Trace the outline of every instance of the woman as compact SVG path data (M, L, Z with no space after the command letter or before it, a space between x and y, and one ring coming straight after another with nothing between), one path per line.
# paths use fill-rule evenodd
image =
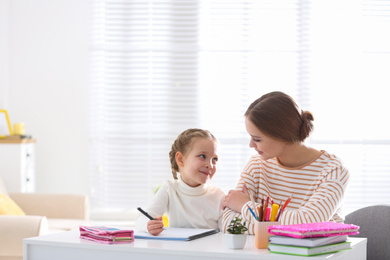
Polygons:
M231 190L223 202L224 211L223 220L223 228L225 232L231 220L237 216L242 218L248 224L248 234L254 234L254 227L255 219L249 210L249 206L253 209L249 194L252 194L257 208L261 205L261 200L268 197L276 204L284 203L292 194L292 198L281 215L279 221L283 224L293 224L328 221L343 222L340 206L349 180L349 173L337 157L326 152L306 146L304 142L313 129L313 115L307 111L302 111L291 97L281 92L271 92L254 101L245 112L245 121L246 129L251 137L249 146L258 153L252 156L242 172L235 190Z

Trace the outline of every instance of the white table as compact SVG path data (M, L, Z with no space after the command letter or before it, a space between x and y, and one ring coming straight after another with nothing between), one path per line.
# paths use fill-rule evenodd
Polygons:
M293 260L309 259L306 257L301 257L270 253L265 249L257 249L254 245L254 236L249 236L244 249L238 250L227 249L223 233L217 234L191 241L174 241L154 240L136 239L133 243L127 244L110 245L102 244L91 241L80 239L78 230L73 230L60 233L24 239L24 260L75 260L79 259L86 260L104 260L113 259L117 260L126 259L149 259L153 260L160 259L178 260L187 259L197 260L216 259L240 259ZM310 259L335 260L347 259L354 260L366 259L366 254L367 238L350 238L353 249L339 252L334 254L328 254L320 256L310 257Z

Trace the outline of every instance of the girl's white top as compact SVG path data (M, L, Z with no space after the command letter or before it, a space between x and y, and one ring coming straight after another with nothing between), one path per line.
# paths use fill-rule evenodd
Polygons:
M152 217L161 216L166 213L168 217L170 227L197 228L217 228L221 229L222 225L222 217L223 211L221 207L221 203L225 194L220 188L208 184L195 187L191 187L180 180L169 181L164 182L149 205L149 206L143 209L150 214ZM136 222L136 227L137 231L147 231L147 222L150 220L142 214L140 214Z

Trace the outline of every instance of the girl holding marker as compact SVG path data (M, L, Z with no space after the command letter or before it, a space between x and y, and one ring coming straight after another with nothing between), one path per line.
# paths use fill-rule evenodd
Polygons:
M343 222L341 214L341 205L350 176L348 171L343 165L339 158L323 150L318 150L308 146L304 142L313 129L313 116L310 112L301 110L292 98L283 92L271 92L254 101L248 108L245 114L245 123L246 129L251 138L249 145L258 153L252 156L244 168L235 190L231 190L224 200L223 231L225 231L231 220L237 217L242 217L247 224L249 234L254 234L254 226L256 219L247 207L259 208L264 207L260 202L269 199L278 204L282 203L286 205L278 218L281 224L292 224L328 221ZM250 194L254 197L255 205L251 205Z
M162 214L166 213L169 220L169 226L173 227L194 228L211 228L213 229L222 228L222 217L223 211L221 203L225 195L222 190L214 186L208 184L216 172L216 168L218 160L218 141L209 131L200 129L188 129L180 134L174 142L169 154L172 172L174 180L169 180L164 182L149 205L145 210L154 219L152 220L141 214L136 221L136 227L138 231L147 231L153 235L159 235L163 230Z

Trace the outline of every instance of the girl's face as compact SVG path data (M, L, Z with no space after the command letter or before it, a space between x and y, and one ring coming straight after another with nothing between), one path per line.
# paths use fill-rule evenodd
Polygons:
M179 166L180 174L182 180L189 186L194 187L204 184L211 179L214 175L216 171L216 166L218 159L218 152L217 150L218 146L215 141L204 138L195 138L193 141L192 148L188 150L184 156L180 151L176 155L176 160Z
M277 157L281 156L287 145L287 143L278 140L265 135L246 117L245 120L246 129L249 134L251 138L249 145L250 147L255 149L262 158L262 159L266 160Z

